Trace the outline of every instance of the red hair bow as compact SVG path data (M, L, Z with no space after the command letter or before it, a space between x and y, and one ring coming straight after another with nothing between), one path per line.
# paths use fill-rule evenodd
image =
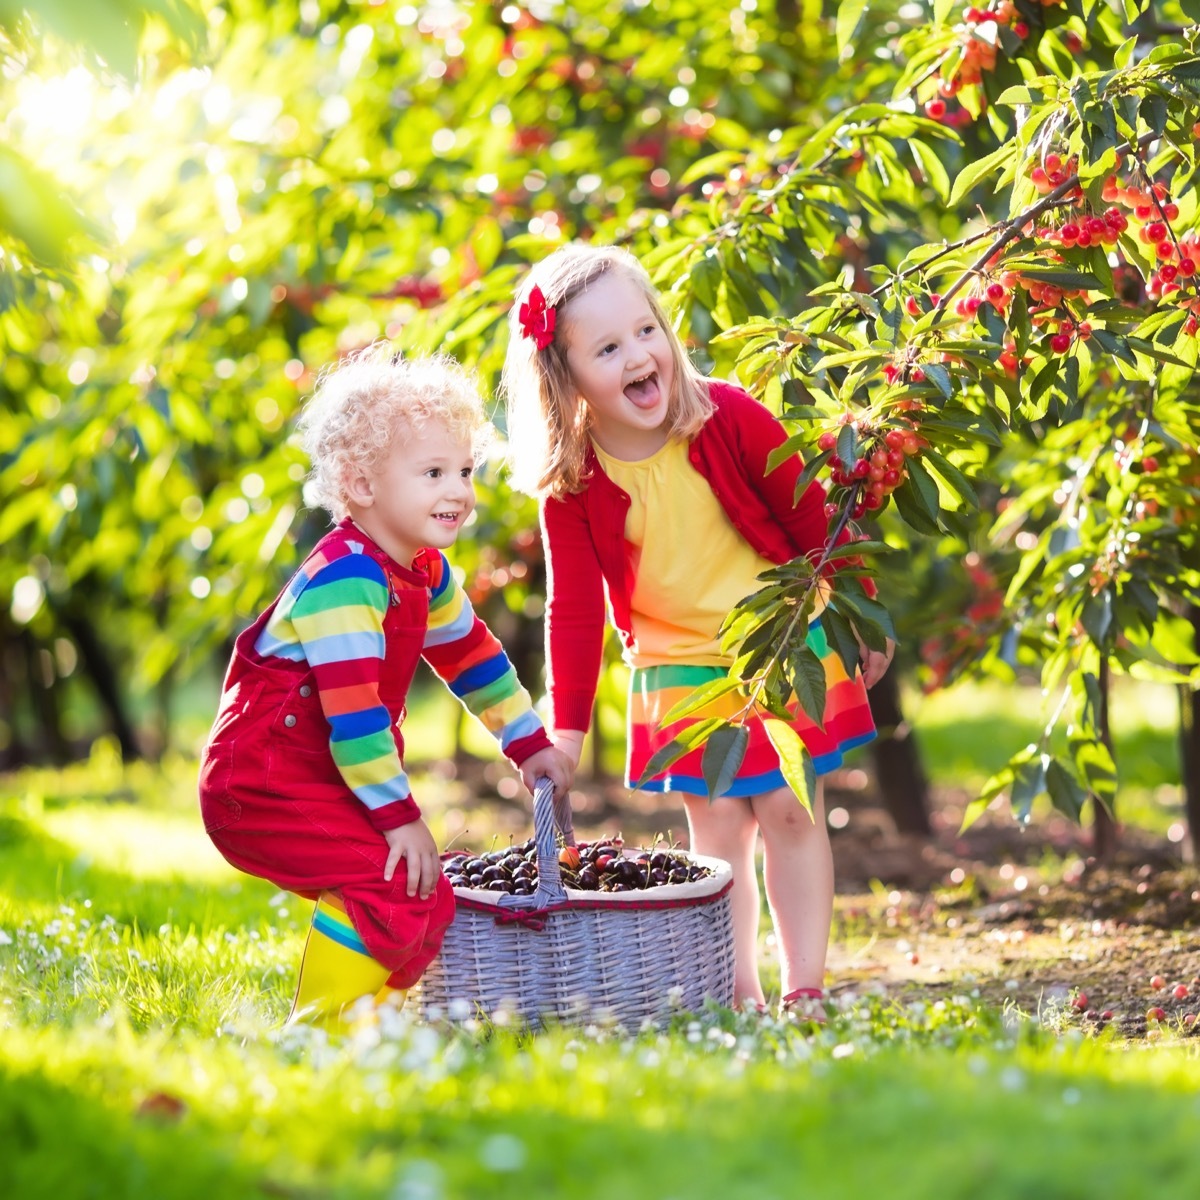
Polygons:
M556 321L556 311L554 307L547 305L544 295L536 284L530 291L528 300L520 306L518 317L523 335L534 340L539 350L545 349L553 340Z

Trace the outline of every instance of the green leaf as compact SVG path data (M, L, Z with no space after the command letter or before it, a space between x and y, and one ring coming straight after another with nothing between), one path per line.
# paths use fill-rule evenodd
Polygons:
M983 814L991 804L992 798L979 797L972 801L966 808L958 831L959 835L967 831Z
M951 490L956 491L971 507L978 508L979 504L978 498L972 483L962 472L939 453L930 448L923 451L922 457L945 482Z
M848 56L848 52L858 34L865 16L869 8L868 0L841 0L836 19L836 36L839 58L845 60Z
M855 427L851 422L840 427L837 439L836 452L847 469L852 466L857 457L857 437Z
M847 582L841 588L838 597L838 602L841 607L850 609L856 619L853 623L853 628L867 645L873 649L880 650L884 649L884 638L897 639L891 615L883 605L864 595L852 595L850 586Z
M934 383L946 400L951 400L953 396L953 386L949 370L943 363L927 363L922 365L922 369L927 379Z
M1006 143L993 152L968 164L957 176L949 198L949 205L953 208L981 181L1007 163L1016 152L1015 143Z
M0 232L19 238L28 257L44 266L61 267L68 263L75 253L83 249L82 243L95 235L96 229L66 198L61 184L51 176L5 146L0 144Z
M723 177L727 175L731 168L745 162L744 155L739 152L727 150L704 156L690 165L680 177L680 184L685 186L710 175Z
M895 548L886 542L871 540L861 540L857 541L848 541L829 548L825 553L825 558L830 562L843 558L860 555L865 556L890 553L894 552Z
M847 674L853 678L860 665L860 654L859 643L847 618L831 604L820 614L820 621L827 638L837 652Z
M702 773L711 799L715 799L725 794L732 785L744 759L750 733L745 726L733 726L725 724L709 736L702 757Z
M1097 289L1101 287L1101 281L1092 273L1051 266L1023 265L1019 268L1022 276L1044 283L1049 283L1065 289Z
M927 143L916 137L908 140L909 147L925 179L940 200L945 204L949 191L949 178L945 167L935 150Z
M919 455L908 458L905 465L909 474L907 486L913 491L926 514L936 523L940 510L940 504L937 486L922 463Z
M1103 742L1096 739L1078 736L1068 739L1076 769L1091 793L1108 804L1115 797L1117 777L1115 764L1108 748Z
M669 726L677 721L702 709L721 697L741 687L742 681L735 677L726 677L711 682L695 690L675 704L661 719L661 726Z
M894 491L893 497L899 514L906 523L922 534L937 535L940 531L936 521L928 512L920 501L916 488L908 480Z
M1041 99L1040 95L1035 96L1029 87L1022 85L1014 85L1006 88L996 99L994 103L1011 106L1035 104Z
M652 755L641 775L635 783L635 789L662 772L692 750L717 729L727 725L721 718L709 718L695 723L658 750Z
M779 758L781 771L787 783L809 815L813 817L812 801L817 789L817 781L814 762L810 753L797 732L791 725L773 718L766 718L763 722L764 729Z
M1112 594L1110 589L1106 588L1094 596L1091 596L1084 602L1080 618L1085 629L1096 645L1103 645L1112 624L1113 613L1112 608Z
M804 711L820 728L824 729L824 717L826 702L826 678L823 664L811 647L802 644L789 659L792 688Z
M802 433L793 435L771 451L767 459L767 474L774 470L781 464L797 454L809 440L809 435ZM828 457L828 452L822 452L823 457Z
M1010 796L1010 802L1017 820L1023 825L1027 825L1031 819L1033 802L1045 789L1045 756L1040 756L1035 759L1021 763L1016 769Z
M1046 787L1052 803L1055 808L1077 823L1080 821L1082 809L1087 793L1072 773L1057 760L1051 760L1046 770Z

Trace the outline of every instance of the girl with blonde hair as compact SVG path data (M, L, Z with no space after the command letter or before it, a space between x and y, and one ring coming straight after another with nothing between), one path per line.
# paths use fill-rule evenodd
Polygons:
M760 719L750 719L750 746L729 791L710 801L696 749L653 778L638 784L652 755L675 731L660 720L679 699L728 671L731 659L719 649L719 628L735 604L759 587L759 572L823 548L827 535L823 488L815 482L793 499L802 464L794 457L768 473L768 455L787 438L782 425L766 408L733 383L706 379L694 369L645 271L633 256L619 249L572 244L558 250L529 271L514 302L504 376L514 484L538 497L547 564L547 668L554 741L576 764L588 729L600 670L607 607L630 671L626 785L684 795L692 851L730 861L734 874L735 999L740 1004L765 1005L756 957L760 906L755 853L762 834L765 887L780 954L782 1007L820 1017L833 894L833 866L819 787L811 820L787 785ZM865 689L885 672L891 655L862 648L861 672L850 678L815 618L808 639L826 666L826 709L820 726L796 707L794 725L812 753L819 776L839 766L845 752L875 736ZM703 715L731 716L744 702L732 693Z

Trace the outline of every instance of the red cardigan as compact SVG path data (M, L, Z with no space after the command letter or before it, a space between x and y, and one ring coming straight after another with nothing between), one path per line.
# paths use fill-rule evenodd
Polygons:
M546 649L548 686L555 730L588 730L602 659L606 596L621 640L628 649L632 643L630 601L634 581L625 555L624 532L630 497L606 475L589 447L587 465L590 474L582 491L541 501L540 518L547 563ZM803 464L795 455L767 474L767 456L788 437L780 422L761 404L739 387L714 379L709 386L714 412L689 445L689 461L706 480L736 529L760 555L778 564L823 548L828 533L823 486L814 480L795 502L795 489Z

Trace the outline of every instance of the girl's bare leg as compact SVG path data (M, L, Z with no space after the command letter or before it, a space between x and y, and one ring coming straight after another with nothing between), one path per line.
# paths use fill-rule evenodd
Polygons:
M786 995L798 988L823 988L827 950L832 920L834 885L833 861L824 812L823 783L818 781L811 819L790 789L782 788L753 798L751 803L755 820L763 835L765 888L780 954L782 995Z
M707 797L686 796L685 803L689 824L691 852L723 859L731 864L733 875L731 898L735 961L735 1003L764 1003L764 995L758 973L758 940L760 905L755 855L758 826L749 802L744 798L721 797L710 803Z

